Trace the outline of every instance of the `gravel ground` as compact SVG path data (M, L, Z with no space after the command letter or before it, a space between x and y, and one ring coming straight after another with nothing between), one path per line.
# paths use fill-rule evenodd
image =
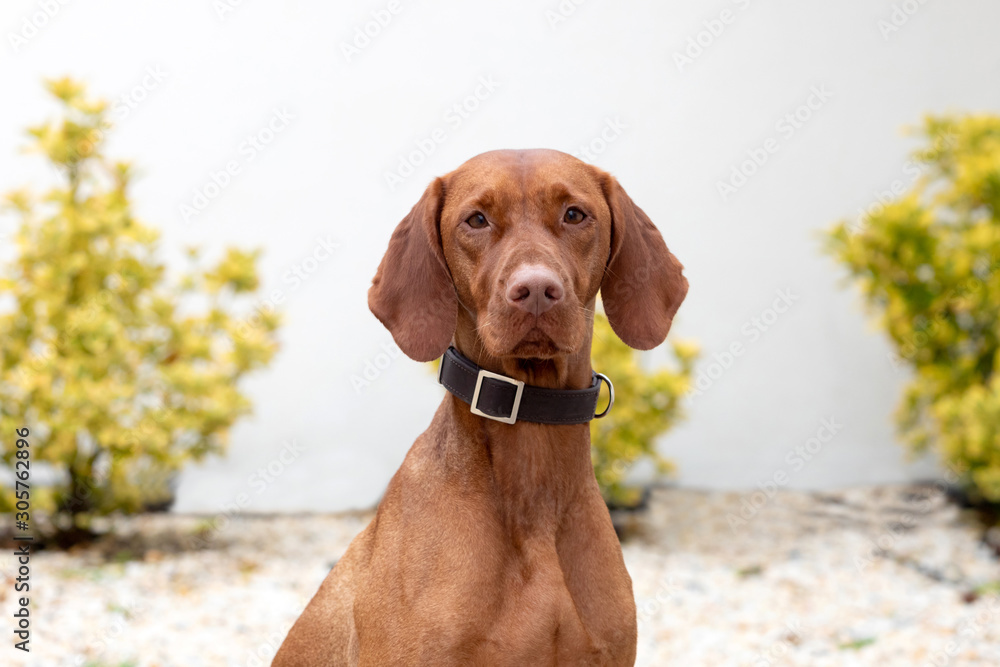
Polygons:
M781 491L772 497L666 489L655 492L648 513L630 520L623 552L633 579L640 620L638 665L806 665L814 667L829 665L1000 665L1000 563L973 518L959 511L931 486L857 488L823 495ZM239 517L217 521L205 517L150 515L117 521L120 538L71 553L40 552L32 558L32 651L29 659L7 646L0 661L4 665L197 666L266 666L283 637L333 563L370 518L370 514L327 516ZM0 556L0 605L9 624L13 607L13 558Z

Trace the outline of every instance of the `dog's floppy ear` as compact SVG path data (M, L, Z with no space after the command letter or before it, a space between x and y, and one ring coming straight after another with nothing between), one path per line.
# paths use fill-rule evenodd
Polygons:
M438 358L446 351L455 331L457 319L457 298L441 245L439 229L439 219L444 197L444 183L437 177L428 187L418 202L395 229L368 293L369 309L390 331L396 343L405 354L417 361L428 361Z
M612 217L612 234L610 254L601 287L603 305L613 330L630 347L642 350L652 349L664 341L671 326L672 320L688 290L688 283L682 274L683 266L668 249L660 233L650 219L631 199L614 177L604 174L602 184Z

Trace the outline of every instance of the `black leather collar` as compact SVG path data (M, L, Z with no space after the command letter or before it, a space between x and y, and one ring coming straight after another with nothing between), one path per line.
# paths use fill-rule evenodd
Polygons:
M548 424L581 424L606 415L614 402L614 388L609 379L601 374L594 372L591 387L579 390L556 390L527 385L522 382L483 369L457 351L454 347L449 347L442 358L439 373L439 382L453 394L470 405L471 412L486 418L510 424L520 421ZM610 403L601 414L595 414L600 387L602 381L607 383L610 391Z

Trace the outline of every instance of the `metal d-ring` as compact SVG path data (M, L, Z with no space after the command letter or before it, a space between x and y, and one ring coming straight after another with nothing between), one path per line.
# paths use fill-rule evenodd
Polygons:
M608 377L600 373L595 373L595 376L608 385L610 398L609 403L601 413L593 415L595 419L599 419L605 417L613 406L615 401L615 393L613 384Z

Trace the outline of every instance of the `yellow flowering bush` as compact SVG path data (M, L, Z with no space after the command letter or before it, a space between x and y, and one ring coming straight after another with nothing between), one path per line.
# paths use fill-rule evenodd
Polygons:
M672 343L677 369L663 368L649 372L640 367L638 353L620 340L613 332L605 315L599 311L595 314L592 363L595 370L608 376L615 385L615 406L606 417L591 421L592 458L598 483L605 498L610 504L629 505L638 500L639 490L624 486L624 480L633 464L642 459L651 459L660 475L672 472L674 466L656 451L654 440L683 418L681 400L691 385L692 368L699 351L696 344L681 341ZM607 404L607 392L603 388L598 410Z
M914 371L896 414L901 437L916 451L936 447L944 463L962 476L973 496L995 502L1000 501L1000 270L1000 117L988 115L927 117L920 131L928 144L913 156L922 169L911 190L895 201L870 211L857 229L841 221L827 237L829 253L845 264L871 310L877 314L896 351L895 363L906 365Z
M8 196L8 208L20 219L13 260L0 269L0 439L3 463L12 470L16 461L15 430L29 428L32 473L47 466L55 482L42 488L32 483L32 511L47 512L57 533L87 535L92 517L118 510L131 511L163 500L166 480L187 461L224 450L231 425L252 408L237 383L248 372L267 366L276 351L277 316L260 313L252 321L237 319L235 303L253 297L258 287L256 253L229 248L217 266L200 268L195 249L188 250L193 269L178 280L169 280L166 267L156 259L158 233L135 218L129 196L132 171L127 163L111 163L101 152L108 124L106 102L89 100L82 85L66 79L48 83L49 91L61 102L62 114L57 120L29 129L34 148L54 166L61 183L38 197L24 189ZM12 511L15 491L10 486L0 489L0 511Z

